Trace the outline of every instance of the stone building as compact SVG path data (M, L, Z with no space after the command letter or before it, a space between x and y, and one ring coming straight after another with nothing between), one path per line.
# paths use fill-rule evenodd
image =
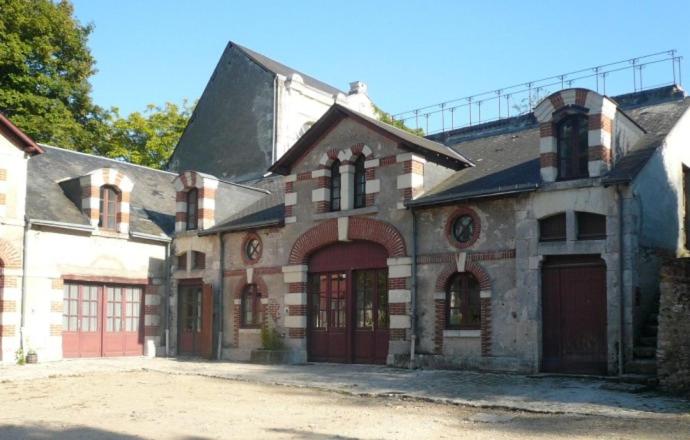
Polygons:
M0 254L2 262L15 261L14 277L27 267L32 286L22 297L36 306L22 308L31 329L29 316L41 316L36 347L48 357L95 354L74 346L85 330L70 331L70 320L96 319L102 356L108 335L111 292L142 286L138 351L163 355L192 355L235 360L252 360L273 333L286 346L280 355L288 362L328 361L533 372L612 374L655 371L656 328L648 323L657 312L659 269L664 259L687 255L689 100L677 85L610 98L586 89L564 89L542 100L529 114L421 138L381 122L352 102L372 103L355 92L350 103L325 100L327 108L305 116L303 104L282 108L279 117L291 121L280 144L271 118L249 120L243 128L266 138L237 144L228 128L223 114L248 115L242 106L271 100L277 89L264 87L286 75L264 57L230 43L171 161L172 174L43 146L10 150L28 163L27 224L15 219L15 242L28 239L26 258L17 260L21 248ZM232 113L218 106L225 90L250 79L261 82L255 101L238 99ZM69 312L75 285L79 302L95 282L95 316ZM298 73L304 84L322 88L317 81ZM119 337L127 353L129 333ZM275 102L263 115L276 115ZM21 178L6 187L22 186Z

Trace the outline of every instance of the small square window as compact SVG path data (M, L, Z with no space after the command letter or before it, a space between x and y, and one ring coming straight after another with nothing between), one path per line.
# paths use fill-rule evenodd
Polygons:
M187 266L187 253L183 253L183 254L177 256L177 269L180 270L186 270Z
M543 242L556 241L566 241L566 217L565 213L560 213L539 220L539 240Z
M205 269L205 253L196 251L193 251L192 256L192 269L198 269L196 270Z
M592 213L582 212L576 212L577 222L577 227L578 231L577 236L578 240L600 240L606 238L606 216Z

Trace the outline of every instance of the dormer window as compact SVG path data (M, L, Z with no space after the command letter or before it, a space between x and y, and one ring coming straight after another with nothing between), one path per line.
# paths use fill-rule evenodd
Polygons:
M341 164L339 160L335 160L331 166L330 191L330 211L339 211L341 208L341 179L340 168Z
M360 155L357 159L354 164L354 209L365 207L365 191L366 185L365 160L363 155Z
M588 169L588 117L583 114L568 115L556 124L558 165L558 179L563 180L581 178L589 176Z
M196 230L198 227L198 190L195 188L193 188L188 191L186 196L187 200L186 207L187 207L186 214L186 230Z
M117 218L119 199L119 191L114 187L109 185L105 185L100 188L99 224L98 225L101 229L116 230L117 226Z

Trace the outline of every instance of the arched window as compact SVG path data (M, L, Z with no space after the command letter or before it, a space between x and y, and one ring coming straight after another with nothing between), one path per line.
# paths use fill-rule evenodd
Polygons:
M187 192L187 196L186 225L186 230L194 230L198 228L198 191L196 188L192 188Z
M330 189L330 211L339 211L341 208L341 181L340 166L341 164L339 160L335 160L331 166Z
M479 283L475 277L469 273L457 273L451 278L447 288L446 297L446 329L452 329L475 330L480 329L481 319L480 294L480 288Z
M119 199L119 191L114 187L109 185L105 185L100 188L100 208L99 227L105 229L115 230L117 225L117 215Z
M539 219L539 241L543 242L552 241L566 241L566 213L560 213Z
M354 164L354 208L361 208L365 206L365 195L366 179L365 166L364 164L365 160L363 155L360 155L356 160Z
M588 177L588 116L581 114L576 114L567 116L556 124L557 140L558 164L558 179L573 179L577 178Z
M243 290L241 300L241 326L247 328L253 328L260 327L263 322L263 316L261 304L261 295L257 288L256 284L247 284Z

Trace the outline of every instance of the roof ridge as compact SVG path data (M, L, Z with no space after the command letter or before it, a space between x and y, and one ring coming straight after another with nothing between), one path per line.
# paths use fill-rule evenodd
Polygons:
M163 173L172 175L177 177L178 173L158 169L128 162L122 161L115 159L93 154L82 152L44 143L38 143L39 146L46 148L59 150L80 155L91 157L108 161L114 162L120 165L128 166L145 169L151 171Z

